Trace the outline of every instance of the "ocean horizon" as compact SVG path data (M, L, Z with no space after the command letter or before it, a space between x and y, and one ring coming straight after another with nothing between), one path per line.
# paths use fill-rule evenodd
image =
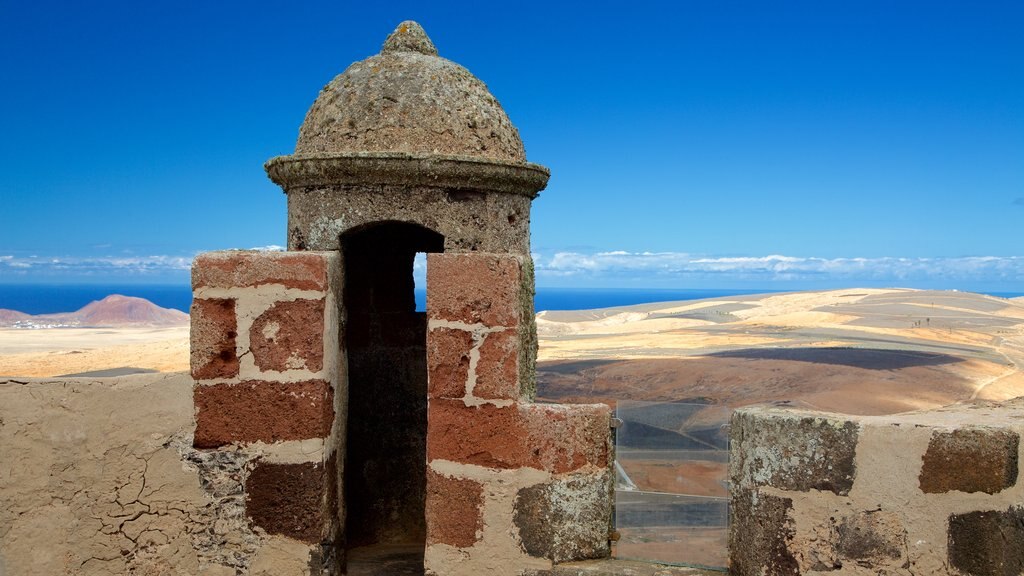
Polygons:
M88 304L112 294L144 298L159 306L188 312L193 296L189 285L103 284L66 285L62 284L0 284L0 309L10 309L29 314L45 314L75 311ZM536 287L535 311L554 310L581 310L625 306L658 302L690 300L795 291L790 289L671 289ZM983 292L988 295L1006 298L1024 296L1024 292ZM425 309L425 289L415 289L418 310Z

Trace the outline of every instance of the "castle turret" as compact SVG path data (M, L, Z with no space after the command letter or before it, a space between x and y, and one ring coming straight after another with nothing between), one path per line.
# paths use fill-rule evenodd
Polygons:
M193 356L197 412L196 448L224 450L228 446L247 459L246 514L261 533L308 546L310 562L328 574L365 571L385 552L428 574L519 574L567 560L607 556L611 504L610 415L606 406L534 405L536 348L529 228L531 202L548 181L548 169L528 162L518 132L488 88L466 69L441 57L419 24L405 21L386 39L381 53L351 65L323 89L302 123L294 154L268 160L266 172L288 195L288 251L279 253L219 252L201 255L194 265ZM426 312L417 309L414 270L420 253L426 253Z
M288 193L288 247L293 250L337 250L340 235L367 225L388 221L414 223L444 236L446 252L474 251L528 255L530 202L546 184L550 173L545 167L527 162L520 135L486 85L462 66L441 57L419 24L404 21L386 40L380 54L355 63L325 86L305 117L293 155L273 158L266 165L268 175Z

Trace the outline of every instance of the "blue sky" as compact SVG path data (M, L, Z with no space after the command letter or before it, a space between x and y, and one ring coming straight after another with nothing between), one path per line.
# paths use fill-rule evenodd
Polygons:
M291 151L304 114L322 86L352 62L376 53L387 34L404 18L421 21L443 56L463 64L488 84L520 130L530 160L552 168L550 186L533 205L533 242L540 286L793 289L851 286L902 286L1024 292L1024 4L1017 2L853 2L479 3L259 2L0 2L0 52L4 59L0 97L0 282L187 282L187 265L198 251L280 245L285 243L285 196L263 174L263 161Z

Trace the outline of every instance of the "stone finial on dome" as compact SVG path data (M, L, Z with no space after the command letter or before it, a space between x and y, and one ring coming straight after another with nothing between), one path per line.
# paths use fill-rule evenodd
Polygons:
M400 52L415 52L426 55L433 56L439 55L436 48L420 24L410 19L401 23L388 37L382 47L381 53L386 54Z

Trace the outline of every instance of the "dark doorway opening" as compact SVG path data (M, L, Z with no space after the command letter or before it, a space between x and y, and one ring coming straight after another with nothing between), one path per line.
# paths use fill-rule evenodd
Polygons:
M408 560L421 571L426 534L424 511L426 472L427 390L426 340L426 314L415 310L413 263L417 252L443 252L444 236L413 223L387 222L358 229L340 237L344 266L344 302L345 316L342 341L347 354L348 410L343 487L344 491L346 550L354 563L379 551L407 550L414 556Z

